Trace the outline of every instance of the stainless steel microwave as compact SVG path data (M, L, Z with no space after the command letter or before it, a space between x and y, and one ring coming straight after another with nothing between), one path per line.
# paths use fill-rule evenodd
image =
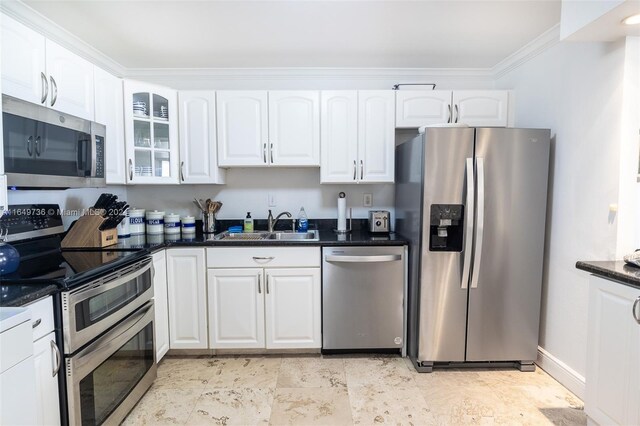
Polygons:
M94 122L58 112L52 109L20 100L6 95L2 95L3 142L4 152L4 166L8 186L19 188L61 188L102 187L106 185L104 160L105 126Z

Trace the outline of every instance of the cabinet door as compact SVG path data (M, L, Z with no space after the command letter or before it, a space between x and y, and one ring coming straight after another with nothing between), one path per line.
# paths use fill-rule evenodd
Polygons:
M154 337L156 341L156 362L160 362L169 349L170 344L169 323L167 276L166 255L166 251L162 250L153 254L154 282L153 281L154 293L155 325L155 333Z
M396 97L395 128L414 128L434 124L439 124L451 122L452 112L452 95L451 91L443 91L403 90L395 91Z
M357 174L360 182L375 183L394 182L395 129L394 124L394 91L358 91L358 117L358 167Z
M358 106L358 96L357 91L322 91L321 96L321 183L355 183L357 179L357 167Z
M46 67L49 80L49 98L47 104L51 107L62 112L89 120L94 120L94 94L93 65L54 42L46 39Z
M218 166L268 166L267 145L268 141L267 100L267 91L217 91L217 106Z
M106 126L105 153L105 171L107 184L126 184L126 170L124 128L123 95L123 85L122 80L97 67L94 67L95 109L95 121Z
M2 44L1 60L2 84L2 93L37 104L45 104L48 96L48 78L46 73L45 52L45 37L3 14L1 18Z
M320 268L305 268L295 269L265 269L266 281L265 285L266 341L266 349L277 348L321 348L321 291Z
M588 328L588 339L585 410L588 416L599 424L638 424L638 401L640 401L640 389L638 383L640 377L638 360L640 359L640 325L633 316L632 309L635 302L640 296L640 290L593 276L590 281Z
M207 334L206 277L205 254L203 248L177 248L167 250L167 271L170 349L204 349L208 348Z
M224 172L218 168L217 159L215 113L215 91L181 91L179 95L179 120L180 142L180 183L197 184L206 183L215 184L224 183Z
M28 355L30 356L0 374L0 425L33 425L37 424L36 417L37 403L34 397L37 393L36 386L35 371L33 361L33 355Z
M472 90L468 91L453 91L453 101L454 109L452 122L466 124L470 126L501 127L506 127L508 118L508 91L495 91Z
M138 184L178 184L178 179L178 130L177 91L167 88L129 80L124 80L125 137L127 161L127 182Z
M272 91L268 93L269 148L269 161L271 165L286 166L320 166L320 111L319 92L313 91Z
M56 343L55 336L55 332L51 333L34 342L34 362L36 382L36 415L37 419L36 424L41 425L60 425L60 412L58 388L58 384L59 362L62 362L57 353L55 347Z
M259 268L247 268L245 269L208 269L209 330L210 344L210 349L235 348L265 348L264 311L264 283L263 270Z

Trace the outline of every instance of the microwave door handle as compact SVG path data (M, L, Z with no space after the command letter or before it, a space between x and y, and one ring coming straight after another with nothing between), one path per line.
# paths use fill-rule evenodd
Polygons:
M91 160L90 175L91 177L95 177L97 173L97 137L98 137L95 133L91 133Z

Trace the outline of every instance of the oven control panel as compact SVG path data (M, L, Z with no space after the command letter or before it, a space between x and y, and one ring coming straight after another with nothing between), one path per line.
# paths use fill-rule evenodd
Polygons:
M64 229L59 205L55 204L18 204L14 205L9 205L8 208L0 218L0 235L5 236L7 242L63 233Z

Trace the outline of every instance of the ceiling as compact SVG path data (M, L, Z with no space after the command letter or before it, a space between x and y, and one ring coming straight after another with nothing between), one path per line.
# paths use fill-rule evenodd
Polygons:
M26 0L26 4L127 68L230 68L275 67L364 67L487 68L493 66L559 22L560 18L560 0L446 1L242 1L184 1Z

